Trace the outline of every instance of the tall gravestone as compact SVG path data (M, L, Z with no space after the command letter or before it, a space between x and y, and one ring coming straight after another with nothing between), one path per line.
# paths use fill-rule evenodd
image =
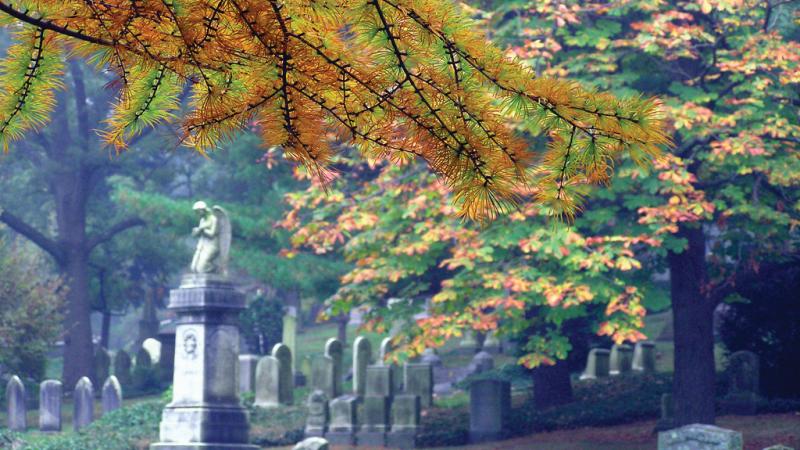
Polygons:
M393 371L391 367L382 365L372 365L367 367L365 379L365 395L363 399L363 416L360 428L356 435L357 444L370 447L383 447L386 442L386 434L389 429L391 400L393 393L394 383L392 379Z
M587 359L586 367L583 373L580 377L581 380L587 380L605 377L609 376L609 357L610 353L608 349L590 349Z
M344 345L341 341L335 338L331 338L326 342L324 355L332 360L332 369L333 385L332 390L330 393L330 398L335 398L342 394L343 370Z
M164 408L160 429L160 442L150 446L154 450L184 450L204 448L219 450L257 450L257 446L249 445L248 413L240 404L238 392L238 366L239 344L238 315L245 307L245 296L236 290L226 276L212 273L193 273L182 277L180 288L171 290L168 308L177 314L176 342L172 401ZM199 271L206 263L204 249L199 244L192 267Z
M479 443L499 440L506 436L507 424L511 407L511 391L510 384L506 381L485 379L473 382L470 386L470 443Z
M273 408L279 406L280 402L279 392L280 374L280 361L276 358L272 356L264 356L259 360L256 371L255 401L254 406L262 408Z
M399 373L397 365L393 363L389 360L389 355L394 349L391 336L382 340L379 350L379 354L378 365L385 365L391 368L394 374L392 378L394 384L393 388L393 392L398 392L402 391L403 376Z
M278 378L278 399L281 404L288 405L293 404L294 378L292 352L288 346L282 343L277 343L272 350L272 355L278 362L279 377Z
M655 347L654 343L648 341L636 342L633 354L632 369L634 371L644 373L654 373L656 369Z
M370 341L362 336L357 336L353 343L353 391L355 395L362 396L365 394L366 384L366 371L372 357L372 349Z
M26 391L24 385L18 376L14 375L10 379L7 384L6 390L7 408L7 420L9 429L15 431L24 431L27 427Z
M625 374L631 371L632 367L632 356L633 350L631 346L624 344L615 344L611 350L609 361L609 374L613 376L618 375Z
M734 414L755 415L759 398L760 368L759 358L755 353L748 351L738 351L729 355L726 372L729 384L728 391L722 402L722 406L726 411Z
M710 425L698 424L692 424L680 428L658 433L658 450L742 450L743 446L742 433Z
M107 379L110 374L111 358L107 350L102 347L98 347L95 352L93 361L94 365L94 383L99 385Z
M282 343L288 347L291 352L292 358L292 366L293 368L297 367L295 358L297 353L296 341L297 331L297 321L298 319L297 308L293 306L287 307L286 312L283 318L282 335Z
M130 387L132 382L132 362L129 354L123 350L118 350L114 357L114 374L122 385Z
M61 416L62 408L62 383L57 380L46 380L40 384L39 425L39 430L45 432L54 432L61 431L62 427L62 420Z
M431 364L421 363L406 363L404 366L404 381L405 393L419 396L422 409L432 407L433 399L433 372Z
M103 385L101 397L102 411L105 414L120 408L122 405L123 396L122 395L122 389L118 380L115 376L109 376Z
M239 355L238 359L239 365L239 393L251 392L255 392L256 384L256 368L260 358L256 355L249 354L245 355Z
M92 383L88 377L82 377L76 384L73 396L73 430L78 431L92 423L94 420L94 391Z

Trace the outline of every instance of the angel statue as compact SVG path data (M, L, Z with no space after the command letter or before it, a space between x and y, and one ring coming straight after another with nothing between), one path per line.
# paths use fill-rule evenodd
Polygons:
M213 273L227 276L228 262L231 240L231 225L227 212L221 207L217 205L210 209L204 201L197 201L193 207L200 219L198 226L192 229L192 236L199 238L190 268L190 272L204 274Z

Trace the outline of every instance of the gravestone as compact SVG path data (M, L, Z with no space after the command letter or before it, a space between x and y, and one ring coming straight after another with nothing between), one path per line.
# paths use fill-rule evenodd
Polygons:
M654 373L656 369L655 347L654 343L647 341L637 342L634 349L632 365L632 370L635 371L645 373Z
M596 348L590 350L587 359L586 369L580 377L581 380L587 380L605 377L609 376L609 357L610 353L609 350Z
M394 349L391 336L382 340L380 347L378 364L392 367L395 374L392 378L394 384L393 388L393 392L398 392L402 391L402 387L403 377L399 374L397 365L389 361L389 355Z
M493 330L488 332L485 337L483 345L482 350L494 355L502 352L500 340L497 338L496 331Z
M296 444L293 448L293 450L329 450L330 448L328 441L323 438L319 437L310 437Z
M753 415L756 413L757 403L759 399L759 358L755 353L748 351L738 351L729 356L726 372L729 382L728 392L721 402L723 409L729 413L745 415Z
M139 349L136 355L134 372L138 372L142 369L146 369L148 370L152 368L153 364L152 354L146 349L143 347Z
M474 331L470 329L471 330L466 330L463 337L459 343L459 351L463 353L469 354L473 354L478 351L478 343Z
M159 442L151 445L151 449L167 450L207 448L218 450L257 450L257 446L249 445L248 413L240 404L238 389L239 380L238 369L239 343L238 316L245 307L245 298L224 275L208 273L192 273L182 277L180 287L171 291L168 308L177 314L176 342L172 400L165 408L162 414Z
M363 400L363 413L362 424L356 435L356 441L359 446L380 447L386 445L386 433L389 429L390 417L391 397L393 393L393 367L384 365L371 365L367 367L365 379L365 396Z
M119 381L115 376L110 376L103 385L102 390L102 410L104 414L120 408L123 400L122 391Z
M658 450L742 450L743 446L742 434L736 431L725 429L710 425L698 424L693 424L679 428L658 433Z
M660 409L661 415L656 424L655 431L665 431L674 428L674 407L672 395L671 393L664 393L661 397Z
M426 348L422 353L420 361L424 363L430 364L434 369L442 367L443 363L441 358L438 354L436 350L432 348Z
M245 355L239 355L238 359L239 365L239 393L251 392L255 392L256 388L256 368L260 358L256 355L247 354Z
M111 357L106 349L102 347L98 347L95 352L93 361L94 369L94 384L99 385L107 379L110 374Z
M7 416L8 428L13 431L24 431L27 427L26 389L18 376L14 375L10 379L7 384L6 390L7 412Z
M276 358L272 356L265 356L259 359L256 371L255 401L254 406L262 408L271 408L278 407L280 403L279 391L280 375L280 361Z
M328 430L325 434L325 438L333 445L355 445L355 432L357 429L357 417L358 397L354 395L345 395L336 398L329 402L329 407L330 421L328 426Z
M76 384L73 396L74 407L73 418L73 427L76 432L92 423L94 419L94 396L93 385L88 377L82 377Z
M362 336L357 336L353 343L353 391L355 395L363 396L365 394L366 384L366 370L371 361L372 355L372 350L370 341Z
M386 438L387 446L405 449L415 448L417 431L419 426L421 408L419 396L406 394L399 394L394 397L391 407L391 429Z
M422 409L432 407L433 399L433 372L431 364L421 363L406 363L404 366L404 379L405 393L419 396Z
M508 419L511 407L511 390L510 383L506 381L485 379L473 382L470 386L470 430L469 434L471 443L479 443L500 440L506 436Z
M285 405L293 405L294 380L292 352L288 346L278 342L272 349L272 356L278 360L279 366L278 394L279 402Z
M156 338L161 345L160 346L161 350L158 364L159 374L162 381L168 384L174 378L174 367L176 343L176 339L175 330L166 330L158 333Z
M151 365L155 365L159 364L161 357L161 352L162 348L161 342L154 338L149 338L144 340L142 344L142 348L148 352L150 356Z
M372 365L367 367L365 393L366 396L378 396L391 397L395 391L393 389L394 385L393 379L394 375L394 369L390 366Z
M613 376L624 374L630 372L632 368L632 354L633 350L630 345L622 344L615 344L611 349L609 361L609 374Z
M475 354L469 366L469 371L476 374L488 371L494 369L494 359L492 355L487 352L482 351Z
M314 390L309 396L307 402L308 413L306 418L306 422L304 431L305 437L322 437L327 430L327 426L329 417L328 402L328 397L322 390Z
M291 353L292 359L292 368L297 367L296 357L297 351L296 345L297 325L298 316L297 312L297 308L293 306L288 306L286 312L283 318L282 335L282 343L288 347Z
M132 366L130 355L125 350L118 350L114 357L114 373L121 385L130 386L132 382L131 370Z
M332 399L342 394L343 370L343 362L344 346L342 342L335 338L331 338L326 342L324 356L331 358L332 364L333 389L329 394Z
M319 390L325 393L330 398L334 398L335 394L337 394L336 388L334 362L332 358L328 356L323 355L313 358L312 362L310 382L312 390Z
M61 411L62 407L62 383L57 380L46 380L40 384L39 423L39 430L45 432L54 432L61 431L62 427Z

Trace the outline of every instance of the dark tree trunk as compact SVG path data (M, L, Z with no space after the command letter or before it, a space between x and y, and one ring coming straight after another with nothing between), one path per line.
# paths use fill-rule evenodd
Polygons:
M714 424L715 418L714 400L715 388L715 369L713 323L714 302L702 290L707 281L705 254L705 236L701 227L690 228L682 225L676 235L688 240L688 247L681 253L670 253L668 258L671 276L671 293L674 334L674 367L673 394L675 423L679 426L694 423Z
M573 401L573 395L569 369L567 361L563 360L559 360L554 366L541 366L533 370L533 396L534 406L538 409L546 408L567 403Z
M111 320L112 316L111 312L105 309L102 314L101 336L100 339L100 346L106 349L109 348Z
M338 321L337 335L337 339L341 341L345 345L347 345L347 327L349 320L349 315L346 314L339 317Z

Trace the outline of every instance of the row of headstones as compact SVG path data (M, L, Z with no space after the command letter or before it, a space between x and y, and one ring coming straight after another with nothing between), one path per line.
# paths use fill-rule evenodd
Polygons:
M432 405L433 397L433 376L432 365L425 363L405 363L402 368L402 379L399 375L399 367L386 361L386 357L391 350L391 338L385 338L381 344L376 363L372 365L372 346L366 338L359 336L353 342L353 392L346 394L342 391L344 346L339 340L332 338L326 342L324 354L312 361L311 390L307 403L309 412L304 433L309 437L324 437L334 445L357 445L413 448L419 425L421 410ZM363 417L359 417L358 408L363 403Z
M642 373L653 373L656 369L655 346L652 342L645 341L636 343L635 347L625 344L615 344L611 350L595 348L589 351L585 372L580 376L581 380L593 379L624 374L632 371Z
M292 354L290 348L282 343L278 343L273 348L270 355L260 357L256 355L239 355L240 373L240 392L255 392L255 406L262 408L272 408L281 405L291 405L293 401L294 379L292 363Z
M39 430L47 432L62 431L62 383L57 380L46 380L41 383L39 395ZM27 400L25 387L20 378L15 375L9 381L6 388L8 429L16 431L24 431L27 427ZM77 431L90 424L94 419L94 390L91 380L87 377L82 377L76 384L73 394L74 407L73 418L73 428ZM122 404L122 391L118 378L112 375L107 378L102 388L101 401L103 414L120 408Z
M136 384L135 377L144 375L155 366L160 369L160 372L166 381L171 381L174 362L174 348L171 355L158 340L150 338L145 340L137 353L134 361L128 352L120 350L115 353L113 360L113 373L122 384L128 386ZM98 347L94 355L94 368L95 380L106 380L111 373L112 359L110 353L104 347Z

